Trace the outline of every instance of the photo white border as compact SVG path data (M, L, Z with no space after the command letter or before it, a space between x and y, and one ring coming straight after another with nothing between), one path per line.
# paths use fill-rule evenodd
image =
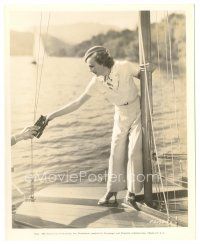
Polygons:
M192 196L192 200L189 204L189 227L178 228L180 229L169 227L171 228L159 228L159 231L165 231L165 235L161 235L159 236L150 234L143 237L134 235L122 236L120 238L118 234L116 237L118 240L119 238L126 239L128 238L133 239L154 239L185 239L194 237L194 233L195 225L194 221L195 217L195 200ZM194 67L193 46L194 41L193 37L194 35L192 25L187 21L187 34L190 33L190 36L187 35L187 83L188 94L191 95L188 100L187 104L190 108L194 109L194 89L193 85L194 76L193 71ZM41 235L34 238L33 233L36 231L24 229L15 231L8 231L8 225L6 229L7 233L7 237L10 239L14 239L18 238L22 239L50 239L54 238L58 239L76 239L77 237L81 239L88 238L86 239L91 239L95 238L90 234L88 236L84 235L73 235L68 238L64 235L64 236L55 234L55 236L51 235L46 238ZM194 132L194 111L190 111L190 116L188 116L188 136L189 148L188 146L189 157L188 162L195 162L194 147L195 149L194 140L195 135ZM166 11L166 6L162 4L168 3L167 4L168 6L175 3L179 3L180 1L164 1L160 4L161 1L142 1L142 2L147 8L147 4L154 4L154 6L151 6L151 10L157 10L158 5L160 6L160 10L165 9ZM191 181L189 181L189 190L195 197L195 173L194 169L195 165L191 165L193 166L188 168ZM181 4L184 10L187 9L188 16L191 22L193 22L193 17L191 9L191 5L197 1L181 1ZM104 7L108 7L108 3L114 4L120 8L120 10L126 10L122 8L126 5L127 8L127 3L131 2L126 0L122 1L118 1L117 5L115 1L107 1L104 3ZM27 4L27 1L3 1L7 3L5 4L12 3L11 4L15 3L16 4L15 8L20 8L20 4ZM53 3L55 2L55 1L40 1L40 4L50 4L56 10L58 10ZM144 5L139 8L134 4L141 1L133 1L134 5L133 10L137 10L142 9ZM6 108L3 100L4 94L2 94L1 99L1 106L3 105L1 111ZM97 238L110 238L115 239L114 235L108 236L101 236L97 235ZM56 4L57 7L59 3L63 3L62 7L62 11L64 10L63 7L65 2L72 2L70 1L56 1ZM95 1L84 1L84 8L88 11L88 6L85 5ZM49 228L48 232L55 233L60 232L59 228L54 230L50 229ZM30 4L34 4L34 8L38 8L37 4L33 3L33 1L28 1L28 9L30 6ZM149 231L149 228L141 228L141 232ZM3 142L1 147L4 151L4 146L9 142ZM72 10L77 10L77 6L72 6L71 4ZM41 233L44 232L44 228L43 230L36 230L37 233ZM83 1L73 1L80 5ZM175 5L170 6L170 10L174 10ZM80 230L84 232L88 232L88 228ZM98 229L90 229L90 230L98 233ZM1 81L1 86L3 85L3 87L0 91L4 91L4 85ZM0 48L4 50L4 44L1 43L2 47ZM0 80L4 82L4 75ZM132 9L129 4L128 10ZM199 146L199 140L200 139L196 138L198 143ZM4 132L3 129L1 134L2 136ZM5 161L4 157L2 162L6 162ZM196 15L200 13L196 11ZM157 228L153 228L155 232ZM2 212L7 213L7 210ZM136 231L140 230L137 227ZM118 5L121 2L121 6ZM3 150L1 154L3 156ZM1 172L5 172L3 169ZM8 172L6 171L6 177ZM111 230L109 227L109 233ZM198 89L197 85L195 88ZM197 100L196 104L199 102ZM197 118L198 122L200 120ZM7 119L5 124L7 124ZM2 182L3 177L1 177ZM188 234L186 237L186 232ZM4 36L4 33L1 34ZM4 130L5 128L3 123ZM196 80L198 76L197 74ZM198 96L197 94L196 100Z

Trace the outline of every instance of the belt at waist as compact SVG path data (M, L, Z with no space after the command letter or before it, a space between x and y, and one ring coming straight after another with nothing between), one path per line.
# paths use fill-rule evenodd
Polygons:
M125 106L129 105L133 103L137 100L139 96L137 95L134 99L134 100L127 102L121 105L117 105L120 106L118 107Z

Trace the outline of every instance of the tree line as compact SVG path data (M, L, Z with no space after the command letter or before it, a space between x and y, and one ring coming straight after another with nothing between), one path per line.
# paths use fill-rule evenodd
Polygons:
M173 66L174 70L178 70L181 72L185 71L185 57L186 53L185 46L186 42L185 21L185 16L181 14L170 14L168 20L168 24L166 19L164 19L159 23L155 23L151 24L151 48L152 62L157 64L159 59L159 65L163 68L170 68L170 58L173 62ZM59 47L55 48L55 42L49 37L47 38L46 47L47 53L52 56L82 57L83 57L86 50L92 46L97 45L102 45L109 49L113 57L117 59L127 59L134 62L139 62L139 51L138 34L138 30L132 30L126 29L121 31L117 31L111 30L104 34L99 34L93 37L89 40L84 41L76 45L64 45L63 43ZM54 42L54 48L52 48L51 42Z

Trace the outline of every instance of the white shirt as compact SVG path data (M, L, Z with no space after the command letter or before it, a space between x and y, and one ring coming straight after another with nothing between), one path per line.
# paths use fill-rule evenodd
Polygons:
M138 71L137 67L132 63L127 61L115 61L115 63L112 69L108 79L105 81L103 76L98 76L100 77L95 76L92 78L85 91L88 95L93 96L97 96L102 95L105 99L109 101L114 105L119 106L134 101L138 95L138 90L134 82L134 80L133 75L137 75Z

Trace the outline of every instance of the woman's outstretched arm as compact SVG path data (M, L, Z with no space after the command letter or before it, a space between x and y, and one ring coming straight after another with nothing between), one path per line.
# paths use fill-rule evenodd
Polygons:
M59 109L58 110L51 113L47 115L47 121L50 121L57 117L64 116L62 115L68 114L76 110L82 106L86 101L88 101L91 96L85 93L84 92L81 96L72 102Z

